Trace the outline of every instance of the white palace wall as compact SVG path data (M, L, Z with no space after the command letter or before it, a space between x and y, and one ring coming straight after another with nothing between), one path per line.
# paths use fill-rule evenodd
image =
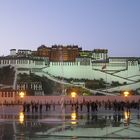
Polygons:
M137 75L140 75L139 67L137 66L131 67L133 66L129 67L128 66L128 70L126 69L115 74L114 75L108 74L102 71L101 68L95 67L101 70L99 70L94 70L92 66L93 65L80 65L80 63L78 62L60 62L58 63L54 62L50 62L50 66L44 69L43 71L48 73L54 76L59 77L69 78L82 79L98 79L102 78L103 79L109 83L111 83L113 81L117 81L121 83L127 82L128 83L132 83L131 79L135 79L136 80L140 79L140 77ZM128 77L130 77L130 81L129 81L126 79L124 79ZM124 69L123 67L121 68L120 66L120 69ZM118 70L118 67L115 68ZM136 75L138 76L133 76Z
M50 62L50 64L46 66L45 63L45 61L35 60L25 59L27 60L22 60L16 59L18 60L1 60L0 65L0 67L11 65L15 67L21 69L16 72L19 73L29 73L30 70L35 71L33 72L37 71L41 72L43 69L43 72L45 72L53 76L60 77L78 79L91 79L89 80L98 79L103 79L107 82L110 83L113 81L117 81L121 83L127 82L128 83L133 83L138 80L140 80L140 65L138 65L138 63L134 65L129 64L123 63L119 65L119 63L109 63L105 64L107 65L105 69L102 69L104 63L90 63L90 65L80 65L80 62ZM116 74L115 72L116 70Z

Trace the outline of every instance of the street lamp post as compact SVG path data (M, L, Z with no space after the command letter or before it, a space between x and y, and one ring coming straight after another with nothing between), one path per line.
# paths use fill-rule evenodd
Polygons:
M76 92L71 92L71 96L73 99L76 98L77 94Z
M124 94L124 97L128 97L130 93L127 91L126 91L122 94Z
M21 104L22 102L22 101L25 96L25 92L21 91L19 94L20 100L21 98Z
M77 95L77 93L75 92L71 92L71 96L73 100L73 105L75 103L75 99Z
M74 106L74 110L77 110L78 104L77 105L75 99L77 95L77 93L75 92L71 92L72 102L72 109Z
M126 91L122 94L124 94L125 100L125 107L128 113L130 110L130 104L128 100L128 98L130 94L130 92Z

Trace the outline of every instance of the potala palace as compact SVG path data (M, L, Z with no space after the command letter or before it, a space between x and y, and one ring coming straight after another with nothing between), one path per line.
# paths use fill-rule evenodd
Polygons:
M9 55L0 57L0 67L2 67L10 65L14 67L16 72L16 76L19 73L26 73L28 74L33 73L40 76L45 76L53 80L56 80L56 82L60 82L63 80L59 80L55 77L60 77L70 79L68 78L77 79L87 79L91 80L96 79L101 79L101 78L109 84L110 83L114 81L117 81L122 84L121 86L113 87L107 87L106 91L110 92L120 90L135 90L140 88L140 57L109 57L108 54L108 50L104 49L95 49L92 51L83 51L82 48L78 48L78 46L59 46L55 45L50 48L43 45L36 50L38 51L24 50L20 50L16 51L15 49L11 49ZM67 84L64 80L62 81L66 84Z

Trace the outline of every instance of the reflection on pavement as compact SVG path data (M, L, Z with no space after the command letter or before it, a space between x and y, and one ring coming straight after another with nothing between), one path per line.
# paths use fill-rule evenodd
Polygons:
M71 113L71 123L72 125L76 125L77 123L77 115L75 111Z
M19 112L19 123L22 124L24 123L24 113L23 112Z
M130 113L130 112L125 111L115 112L108 112L104 113L100 112L85 113L81 113L74 110L65 113L65 122L59 120L62 118L61 115L54 112L46 113L26 113L19 110L19 112L15 113L0 113L0 140L14 140L16 135L16 138L22 140L26 139L41 140L45 139L46 137L52 139L66 139L64 140L70 139L68 140L73 139L77 140L79 139L83 140L96 138L103 139L103 137L115 139L128 138L140 138L140 120L139 113L134 111ZM46 122L50 120L53 122ZM61 129L64 127L65 125L65 129ZM43 120L41 121L38 120ZM55 122L52 121L54 120Z

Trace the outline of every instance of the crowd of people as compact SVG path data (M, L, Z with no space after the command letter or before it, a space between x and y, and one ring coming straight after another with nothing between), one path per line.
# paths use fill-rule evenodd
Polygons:
M60 110L63 109L67 109L69 107L72 109L70 110L75 110L77 112L82 112L83 110L89 113L92 112L97 112L101 109L107 110L111 110L115 112L120 111L126 111L130 112L132 108L133 109L138 110L140 109L140 100L136 102L137 101L115 101L117 100L112 101L108 100L109 101L86 101L84 100L79 102L77 99L77 101L67 100L68 101L58 102L57 103L52 101L48 102L47 101L44 103L40 102L36 102L32 101L30 103L24 102L23 105L23 112L40 112L53 110L54 111L56 110L56 106L58 110L58 106Z

